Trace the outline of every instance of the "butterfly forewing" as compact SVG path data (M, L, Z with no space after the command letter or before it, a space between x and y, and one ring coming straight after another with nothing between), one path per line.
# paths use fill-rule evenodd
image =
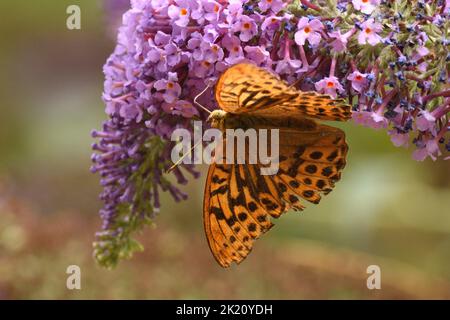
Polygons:
M326 120L346 121L351 117L351 107L341 99L333 99L328 95L320 94L316 92L302 92L289 85L272 72L249 63L241 63L231 67L224 72L218 80L215 92L216 99L220 108L230 113L271 114L277 114L288 113Z
M245 113L258 109L260 110L275 106L295 98L296 94L295 90L290 89L286 83L278 79L275 75L268 72L251 64L241 63L227 69L218 80L216 87L216 99L220 107L227 112L236 113Z

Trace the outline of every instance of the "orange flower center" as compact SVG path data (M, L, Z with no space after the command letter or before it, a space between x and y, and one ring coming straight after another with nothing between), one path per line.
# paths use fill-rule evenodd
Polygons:
M243 24L244 29L250 29L250 23L247 23L247 22Z
M239 47L235 46L233 49L234 52L239 52Z
M360 81L364 78L360 75L357 75L356 78L357 81Z
M327 87L329 88L333 88L335 86L334 82L329 81L328 83L327 81Z
M187 15L188 12L187 9L183 8L180 10L180 14L184 16Z
M363 3L368 3L370 1L368 0L362 0Z
M214 7L214 12L218 13L217 12L219 11L219 7L220 6L216 5Z
M175 86L174 85L172 82L168 82L167 84L167 88L170 89L171 89Z
M372 29L370 28L366 28L365 31L367 34L371 33L372 31Z
M311 28L308 26L307 25L304 29L305 34L306 33L310 33L311 32Z
M271 21L273 23L277 22L277 19L276 18L272 18Z
M209 67L211 64L211 63L207 61L203 61L203 63L205 67Z
M212 48L212 49L214 52L218 52L218 46L216 45L215 44Z

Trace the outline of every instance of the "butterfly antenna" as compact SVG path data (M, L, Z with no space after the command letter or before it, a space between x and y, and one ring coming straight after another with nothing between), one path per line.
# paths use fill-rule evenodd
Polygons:
M207 91L211 86L209 85L207 85L204 90L197 95L194 99L194 103L210 114L211 114L211 111L202 105L198 102L197 103L197 99Z
M177 161L167 170L166 169L166 173L170 173L171 172L183 161L185 157L193 153L191 152L203 141L199 140L190 150L190 151L186 153Z

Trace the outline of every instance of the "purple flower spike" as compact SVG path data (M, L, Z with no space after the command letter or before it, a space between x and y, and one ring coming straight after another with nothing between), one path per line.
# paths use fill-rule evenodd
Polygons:
M410 138L410 135L407 133L401 133L397 131L399 130L392 130L388 132L390 133L392 143L397 147L408 147Z
M343 52L346 50L348 41L349 39L353 34L355 30L353 29L343 34L342 35L340 30L329 33L330 38L334 39L331 44L331 45L336 52Z
M421 112L420 110L420 115L418 116L416 121L417 129L423 132L432 130L434 127L436 120L435 116L433 116L433 114L426 110L422 110Z
M193 131L193 120L205 120L208 114L192 100L209 85L209 88L197 101L210 111L217 108L212 87L223 71L233 64L249 61L276 72L285 81L304 91L315 90L347 101L354 106L353 121L373 129L386 130L395 146L411 148L414 160L450 159L450 57L449 53L450 1L434 1L432 5L426 5L426 1L406 1L394 11L392 1L370 0L305 1L259 0L132 0L130 9L124 14L114 50L103 68L105 76L103 97L107 119L101 129L91 134L98 141L92 145L93 153L91 171L99 174L103 190L100 197L104 204L100 212L103 223L102 231L98 233L95 252L98 261L105 266L113 266L120 259L141 248L131 237L134 232L151 223L156 214L165 207L160 198L161 192L167 192L178 202L187 196L178 186L189 181L187 173L196 178L199 174L192 165L181 164L170 174L164 173L172 164L170 154L175 143L170 140L173 130L181 128Z
M239 32L239 36L240 40L245 42L250 40L257 34L258 30L257 26L254 20L248 16L244 15L242 15L235 23L232 28L233 33L234 32Z
M194 1L184 0L175 0L175 4L168 7L168 15L177 26L182 27L186 27L189 23L191 15L198 8L198 4Z
M353 89L359 93L362 93L363 91L367 86L368 85L367 74L364 74L358 71L355 71L346 78L351 81L352 87Z
M320 31L324 28L323 24L318 19L314 19L310 21L307 17L302 17L299 21L297 25L298 30L295 34L295 42L299 45L304 45L307 39L312 46L317 46L321 40L321 35Z
M338 90L340 93L344 92L344 88L343 87L340 83L337 77L333 76L329 76L331 77L326 77L323 79L315 83L315 87L317 91L323 93L328 94L336 99L337 95Z
M180 115L184 117L185 118L191 118L194 116L199 116L199 113L195 107L188 101L182 100L178 100L172 107L172 114L176 115Z
M428 157L435 161L439 155L440 156L442 154L439 148L438 142L433 138L429 138L431 139L426 140L423 145L414 151L412 156L414 160L419 161L423 161Z
M244 58L243 51L243 49L241 45L241 41L235 36L225 35L222 41L222 44L224 48L228 51L228 57L224 59L230 65L240 61Z
M364 13L370 15L376 8L379 4L380 4L381 0L352 0L352 3L355 9L358 10L359 10Z
M382 25L379 23L375 22L373 18L364 22L361 26L361 31L359 32L358 39L359 44L365 44L367 43L373 46L381 42L381 38L379 34L382 30Z
M218 2L210 0L206 0L208 1L204 1L203 5L205 12L205 19L210 22L215 22L219 21L220 13L222 11L222 7Z
M181 92L181 88L177 81L178 81L178 78L176 73L169 72L168 75L168 80L164 79L158 80L154 83L154 88L159 91L164 91L163 97L164 99L167 103L171 103L175 101L179 96Z
M275 14L282 10L285 7L286 3L281 0L261 0L258 5L262 12L267 12L265 11L270 10Z

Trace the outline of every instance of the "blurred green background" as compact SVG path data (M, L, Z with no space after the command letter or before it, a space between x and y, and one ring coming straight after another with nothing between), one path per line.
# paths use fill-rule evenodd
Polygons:
M103 82L102 65L114 47L114 38L101 2L49 0L33 1L0 1L0 62L1 66L0 83L0 299L50 299L111 298L115 299L188 298L315 299L450 298L450 161L416 163L411 158L411 150L393 148L386 133L347 124L341 126L347 133L350 151L343 177L334 191L317 206L310 205L303 213L289 213L276 222L276 227L255 244L254 252L240 265L223 271L210 254L203 231L201 203L205 174L184 188L190 195L189 201L175 205L169 196L163 196L161 215L156 219L157 227L146 231L138 237L147 248L111 271L99 268L92 257L92 242L101 222L97 214L100 207L98 177L90 173L90 129L99 127L105 116L101 95ZM82 11L82 31L66 30L66 7L71 4L79 4ZM72 264L80 265L82 274L82 290L66 290L66 267ZM382 290L368 290L366 269L370 264L380 265L382 274Z

